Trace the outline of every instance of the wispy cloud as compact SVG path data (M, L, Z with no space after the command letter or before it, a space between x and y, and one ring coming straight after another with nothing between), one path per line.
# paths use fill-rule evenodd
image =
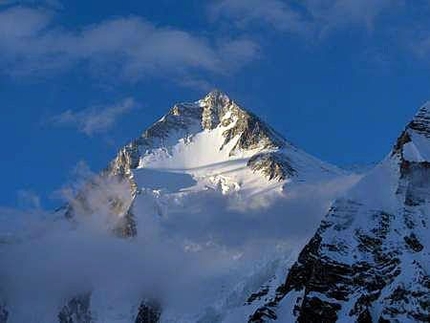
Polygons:
M122 101L113 105L105 106L94 106L78 111L68 110L52 118L51 123L57 126L68 126L77 128L80 132L90 136L99 133L106 132L112 128L121 116L129 112L137 106L133 98L127 98Z
M377 18L383 14L388 12L394 8L396 8L403 2L400 0L363 0L359 1L353 0L333 0L324 2L316 0L306 0L305 5L309 13L313 18L316 25L321 28L321 34L327 33L333 30L354 25L365 28L369 31L372 31L376 22Z
M307 22L303 20L300 14L291 8L288 4L278 0L222 0L212 3L209 7L209 11L212 18L215 19L223 16L224 17L234 19L236 23L239 27L246 27L255 22L265 23L278 30L294 32L302 32L306 30Z
M63 7L61 1L57 0L0 0L0 6L15 5L19 4L20 5L40 5L51 8L56 9L62 9Z
M238 66L255 59L258 53L258 48L252 41L243 39L212 39L201 37L177 28L157 26L138 16L121 17L74 28L66 28L56 23L54 11L20 6L12 6L0 11L0 71L9 74L29 74L51 71L67 70L77 65L90 67L91 71L109 71L123 79L138 80L148 75L169 77L177 75L188 75L198 71L221 74L227 73Z
M35 192L31 190L22 189L17 192L18 198L18 204L22 209L31 210L36 209L41 209L41 203L40 198Z
M221 0L213 3L209 6L209 12L212 19L226 18L234 20L239 27L249 27L258 23L267 25L275 30L297 34L322 37L328 33L336 29L347 26L356 25L371 30L377 17L385 11L400 3L400 0L329 0L325 1L315 0L291 1L273 0Z

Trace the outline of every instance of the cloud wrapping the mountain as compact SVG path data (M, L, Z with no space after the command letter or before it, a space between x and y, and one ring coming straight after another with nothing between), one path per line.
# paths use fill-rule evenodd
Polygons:
M64 189L66 199L75 206L76 213L72 221L66 221L62 212L55 214L41 210L14 212L0 208L0 219L10 219L0 232L0 255L5 265L0 267L0 299L6 299L11 322L50 322L55 320L59 309L72 297L87 291L92 293L91 302L92 312L102 322L109 322L111 312L118 316L119 312L132 322L142 297L158 297L173 312L186 313L192 309L207 309L209 314L212 307L216 307L207 294L216 295L227 285L233 298L242 302L242 297L233 295L258 288L265 275L273 274L267 260L277 261L286 257L303 243L317 225L333 197L358 179L348 178L323 185L304 185L277 199L262 200L254 199L252 205L234 195L226 196L217 191L207 190L199 193L163 199L150 190L143 190L133 212L137 223L138 235L132 239L119 239L111 234L118 218L109 211L107 206L113 194L129 196L129 187L123 182L93 174L84 163L79 163L76 169L76 182L69 189ZM77 207L74 193L92 177L97 184L87 196L87 205L82 208ZM234 279L238 274L247 277L255 276L254 285L243 286ZM239 306L243 303L233 302L224 306ZM304 203L311 194L314 203ZM88 208L94 212L90 215L85 212ZM56 283L52 285L52 277L56 277Z
M22 207L20 208L29 209L36 209L36 210L41 208L41 203L40 198L36 193L31 190L22 189L17 192L18 196L18 204Z

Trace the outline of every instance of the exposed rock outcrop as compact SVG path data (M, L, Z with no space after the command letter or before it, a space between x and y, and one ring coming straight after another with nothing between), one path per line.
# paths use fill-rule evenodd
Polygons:
M160 319L161 313L161 307L156 301L144 300L140 305L138 311L138 313L135 320L135 323L158 323Z
M63 307L58 315L58 319L59 323L93 323L90 307L91 296L90 292L82 295L74 297Z
M281 320L279 313L281 307L300 323L365 322L430 322L430 277L426 269L430 259L428 242L430 199L430 165L426 153L430 148L430 113L425 105L398 139L390 157L368 175L343 199L336 201L316 233L299 255L298 260L290 269L284 283L278 287L268 302L258 308L249 318L249 322L257 323ZM380 198L375 202L370 189L382 182L385 187L375 187ZM382 176L387 176L384 182L380 181ZM405 145L414 145L412 149Z

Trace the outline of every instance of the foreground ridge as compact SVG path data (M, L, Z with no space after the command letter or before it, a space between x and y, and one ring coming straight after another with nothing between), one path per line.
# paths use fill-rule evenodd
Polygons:
M257 308L249 318L250 323L277 321L321 322L428 322L430 318L430 280L428 265L430 261L429 246L430 180L430 114L428 105L424 105L398 138L391 155L366 176L344 197L335 202L316 233L299 255L298 259L288 272L285 282L273 291L272 297Z

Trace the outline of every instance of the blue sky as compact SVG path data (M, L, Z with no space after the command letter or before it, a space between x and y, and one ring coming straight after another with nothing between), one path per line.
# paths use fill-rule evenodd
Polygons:
M112 159L118 148L139 134L168 110L175 102L196 100L213 88L220 88L245 107L259 115L296 145L319 158L338 165L359 164L377 162L387 154L397 136L421 104L430 99L430 24L427 18L430 12L430 3L426 1L378 0L263 0L177 1L169 0L147 1L24 1L0 0L0 133L2 147L0 197L0 205L8 207L53 207L60 204L56 192L73 180L75 167L82 161L97 172Z

